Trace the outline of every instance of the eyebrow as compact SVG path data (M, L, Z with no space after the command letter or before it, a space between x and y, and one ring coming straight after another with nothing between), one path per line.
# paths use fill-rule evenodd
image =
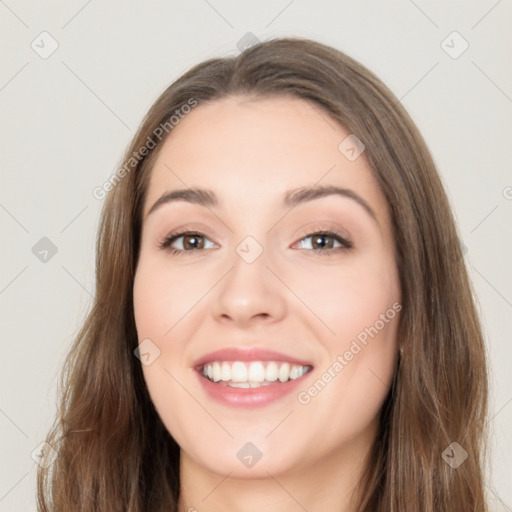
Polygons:
M351 189L343 188L335 186L314 186L312 187L303 187L287 191L283 200L283 207L292 208L300 204L324 197L335 195L350 199L362 206L367 213L377 222L377 218L375 212L363 198ZM214 192L208 189L194 188L188 188L186 189L179 189L164 193L151 207L146 216L148 216L163 205L177 201L184 201L209 208L218 206L220 202Z

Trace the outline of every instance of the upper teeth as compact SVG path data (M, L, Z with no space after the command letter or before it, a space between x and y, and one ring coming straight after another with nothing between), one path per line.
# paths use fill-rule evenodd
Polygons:
M230 381L234 383L259 383L279 381L283 382L296 379L307 373L312 368L308 366L297 365L286 362L264 361L266 362L257 361L245 363L240 361L230 362L215 361L215 362L205 364L202 371L204 376L215 382L221 381L226 382Z

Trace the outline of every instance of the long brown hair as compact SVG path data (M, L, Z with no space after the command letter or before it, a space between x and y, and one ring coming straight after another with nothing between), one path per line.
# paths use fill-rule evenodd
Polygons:
M133 310L132 291L140 244L141 215L152 164L172 128L175 111L186 113L185 105L200 105L234 94L262 98L290 95L306 100L356 135L367 147L364 154L390 206L403 306L397 335L402 351L392 387L381 412L380 428L366 472L358 488L361 512L482 512L486 510L483 485L488 382L484 344L465 263L450 206L426 144L401 104L383 83L359 63L335 49L307 39L287 38L266 41L250 47L236 57L211 59L192 68L165 90L148 112L125 155L120 171L101 190L110 190L104 202L97 241L95 302L68 354L59 384L60 410L46 441L59 453L50 466L38 469L38 508L39 512L101 511L151 512L176 511L179 493L179 448L158 417L144 382L140 361L133 355L138 343ZM449 464L450 460L464 453L468 456L461 464Z

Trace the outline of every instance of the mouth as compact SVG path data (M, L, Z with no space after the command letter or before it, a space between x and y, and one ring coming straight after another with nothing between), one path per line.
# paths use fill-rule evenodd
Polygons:
M299 359L277 352L255 347L251 348L228 348L207 354L193 364L193 368L201 386L209 398L231 407L259 407L282 399L293 392L309 375L313 369L313 365L309 361Z
M272 361L254 361L250 362L238 361L214 361L203 365L198 369L202 376L211 382L223 386L227 386L235 388L258 388L275 384L281 384L293 380L299 379L312 370L312 366L295 364L290 362Z

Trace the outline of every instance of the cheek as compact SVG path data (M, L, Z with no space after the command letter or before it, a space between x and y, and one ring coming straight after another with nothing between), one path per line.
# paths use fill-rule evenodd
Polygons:
M310 389L304 389L299 402L306 404L314 403L313 407L330 417L341 429L346 428L347 414L351 421L351 429L363 428L377 413L389 390L396 366L397 354L397 330L401 306L398 274L392 259L367 258L350 267L332 267L326 272L315 272L315 280L297 273L295 286L307 299L307 306L321 322L316 329L324 353L318 375L321 382L315 381ZM342 404L341 409L333 408L333 404Z
M362 324L354 325L351 330L353 334L343 339L340 349L332 352L332 360L339 364L334 367L330 365L331 372L336 375L336 383L327 390L324 404L342 404L343 408L336 413L337 421L342 425L350 417L352 432L361 430L375 419L390 389L396 368L397 356L397 343L396 336L399 314L391 305L386 309L373 309L374 315L368 315L368 321ZM337 374L333 369L338 370Z
M398 276L392 259L366 257L335 266L311 269L299 272L291 270L287 278L305 304L325 326L323 338L326 344L337 350L343 348L343 342L354 338L366 328L374 325L387 310L400 300Z
M179 267L173 268L168 265L163 265L159 262L146 262L138 269L135 277L133 293L135 319L139 338L163 338L201 299L211 286L207 275L197 272L186 272L180 271Z
M200 280L192 275L183 276L183 272L178 272L155 261L144 260L137 270L133 290L134 312L139 343L146 339L151 340L152 362L142 365L144 379L153 404L167 430L179 441L188 436L201 436L202 421L188 421L191 415L191 400L184 387L184 383L188 377L183 373L187 370L182 367L186 343L180 342L189 338L186 322L180 322L191 308L205 292L200 290ZM177 415L174 411L187 412L187 417ZM194 415L200 418L200 414L196 411ZM183 429L187 430L186 437Z

